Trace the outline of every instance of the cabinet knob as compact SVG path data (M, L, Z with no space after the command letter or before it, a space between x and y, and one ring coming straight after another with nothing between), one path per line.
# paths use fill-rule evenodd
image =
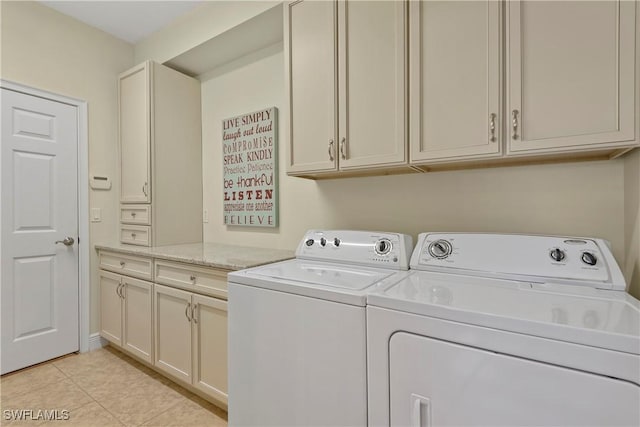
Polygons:
M136 233L131 233L132 238L135 239L136 237Z
M136 213L134 212L132 212L131 215L132 218L135 218L136 217Z
M191 275L190 278L190 279L193 283L194 281L195 283L196 277L195 275Z
M125 262L124 261L120 261L120 266L123 267L125 266Z

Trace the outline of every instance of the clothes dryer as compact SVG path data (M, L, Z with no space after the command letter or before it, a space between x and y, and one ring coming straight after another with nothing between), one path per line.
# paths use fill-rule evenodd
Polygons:
M598 239L534 236L453 233L422 233L411 258L411 272L404 278L368 296L367 319L369 425L404 426L485 425L498 426L543 425L566 426L640 425L640 303L625 292L625 282L606 242Z

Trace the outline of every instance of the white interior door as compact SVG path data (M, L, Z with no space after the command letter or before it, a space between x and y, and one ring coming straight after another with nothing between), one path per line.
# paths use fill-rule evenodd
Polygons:
M78 107L2 88L1 93L2 114L1 143L1 223L2 227L1 272L2 345L0 369L2 374L79 350L78 253L77 241L78 231L77 168L78 156Z

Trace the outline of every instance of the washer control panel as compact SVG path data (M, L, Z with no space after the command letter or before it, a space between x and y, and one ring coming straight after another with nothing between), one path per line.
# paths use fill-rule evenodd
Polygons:
M308 230L299 245L296 254L298 258L356 264L380 267L401 270L407 270L409 266L409 260L412 249L412 240L411 236L398 233L346 230Z
M551 236L469 233L421 233L410 263L412 269L434 271L444 271L457 274L465 274L545 283L550 282L590 286L607 289L625 289L626 285L624 279L607 243L600 239Z

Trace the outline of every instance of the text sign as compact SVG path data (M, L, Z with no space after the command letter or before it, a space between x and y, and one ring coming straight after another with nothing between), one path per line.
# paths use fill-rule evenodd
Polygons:
M224 225L238 225L272 227L277 227L277 108L269 108L223 120L222 125L223 153L223 191Z

